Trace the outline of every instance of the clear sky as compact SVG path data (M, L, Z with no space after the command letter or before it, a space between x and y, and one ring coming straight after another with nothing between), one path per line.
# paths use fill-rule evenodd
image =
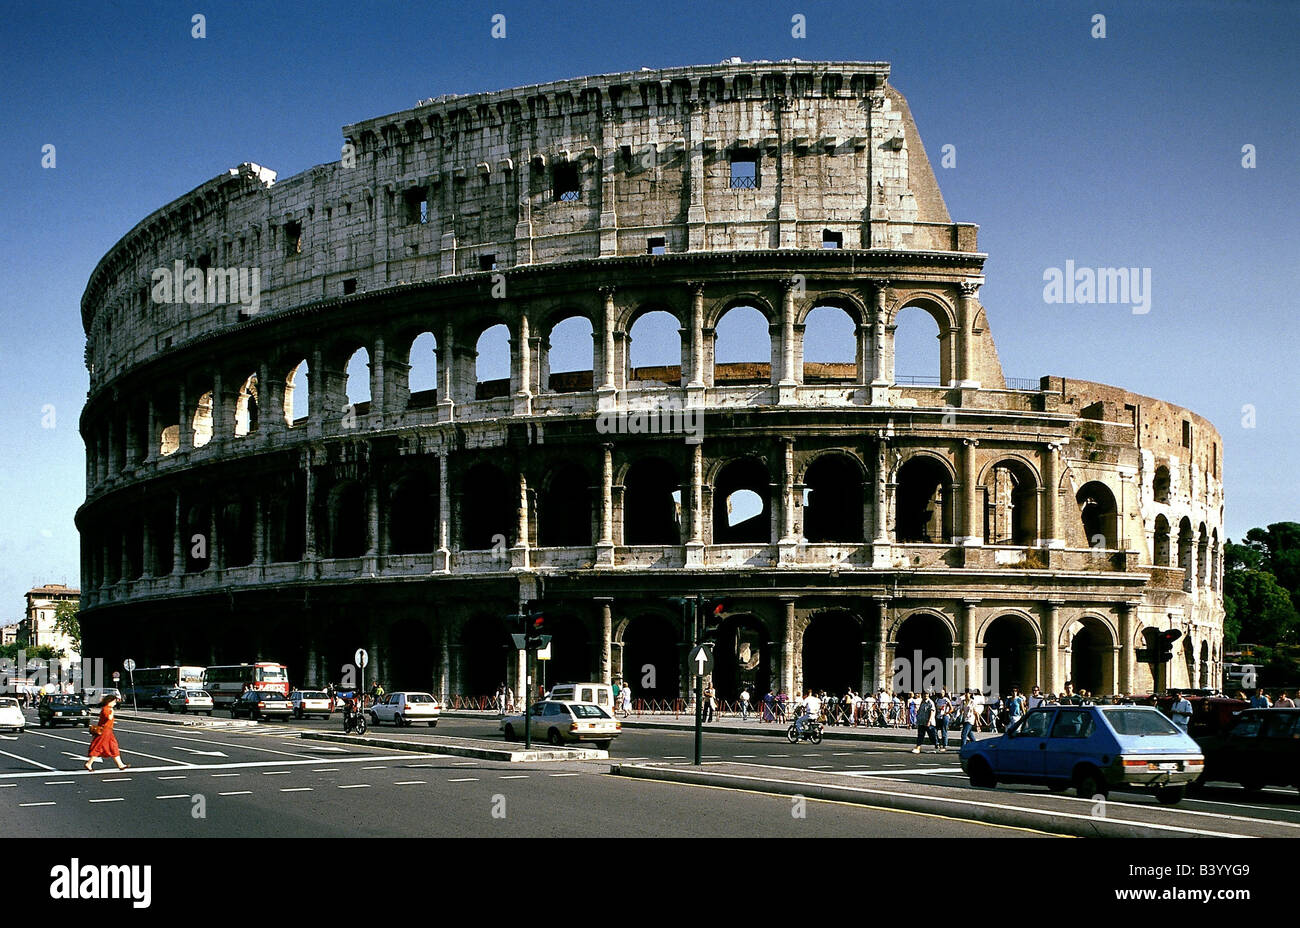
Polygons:
M91 270L108 249L145 215L242 161L258 162L285 177L338 158L343 124L412 107L420 99L638 68L714 63L729 57L890 61L893 83L908 99L953 220L979 223L988 281L981 294L1007 376L1059 375L1108 382L1187 406L1213 421L1224 437L1228 535L1238 540L1250 526L1300 517L1298 383L1300 191L1300 4L1287 0L923 2L919 0L748 2L380 2L160 3L8 3L0 17L0 126L0 411L0 624L20 617L23 593L33 582L80 582L74 512L84 496L84 448L76 425L88 385L78 304ZM1043 273L1069 260L1079 267L1151 267L1151 311L1135 315L1128 305L1046 304ZM206 14L206 39L191 38L191 15ZM40 167L45 144L56 145L56 168ZM506 16L506 38L489 35L496 13ZM955 167L939 166L944 145L955 145ZM794 15L805 16L806 38L792 36ZM1256 167L1242 167L1244 145L1254 145ZM1105 38L1092 37L1096 13L1105 15ZM1243 426L1247 406L1254 406L1254 427Z

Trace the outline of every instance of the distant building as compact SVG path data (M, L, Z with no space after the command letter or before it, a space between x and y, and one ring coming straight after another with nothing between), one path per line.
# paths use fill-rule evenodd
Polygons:
M19 629L20 623L13 624L0 627L0 646L6 646L16 643Z
M28 630L28 645L34 647L49 646L64 653L66 657L79 658L68 636L55 629L56 607L62 602L79 602L80 590L61 584L47 584L41 587L31 589L25 594L26 602L25 616L23 622Z

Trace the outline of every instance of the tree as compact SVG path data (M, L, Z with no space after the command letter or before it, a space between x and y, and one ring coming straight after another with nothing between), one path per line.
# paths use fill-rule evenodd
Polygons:
M55 614L54 627L56 631L67 636L72 651L77 653L81 652L81 632L78 615L79 611L79 603L65 600L58 603L55 608Z

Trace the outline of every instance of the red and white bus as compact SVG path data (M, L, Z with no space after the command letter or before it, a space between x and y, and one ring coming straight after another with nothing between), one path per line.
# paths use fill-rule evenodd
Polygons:
M211 666L205 669L203 687L212 697L214 706L227 706L239 698L246 689L272 690L289 695L289 674L286 665L273 662L257 662L249 664Z

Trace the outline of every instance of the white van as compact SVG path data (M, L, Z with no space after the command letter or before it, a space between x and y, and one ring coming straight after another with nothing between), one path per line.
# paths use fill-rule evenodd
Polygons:
M546 698L552 700L568 702L594 703L612 714L614 710L613 703L613 694L611 685L600 683L573 683L571 684L557 684L551 689Z

